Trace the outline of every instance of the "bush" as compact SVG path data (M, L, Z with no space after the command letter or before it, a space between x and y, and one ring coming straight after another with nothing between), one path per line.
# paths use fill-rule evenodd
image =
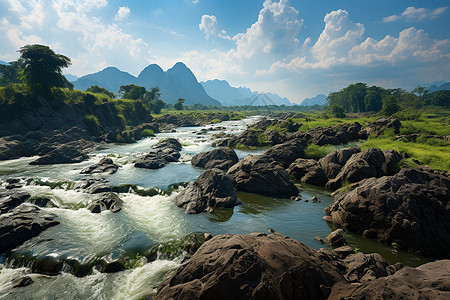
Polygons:
M143 138L144 137L154 137L155 135L153 130L151 129L144 129L141 134Z
M305 154L306 158L316 159L317 160L325 156L334 150L334 147L329 145L320 146L312 144L305 149Z
M99 133L100 131L100 125L99 121L97 117L93 115L86 115L84 118L84 122L87 128L91 134L95 135Z

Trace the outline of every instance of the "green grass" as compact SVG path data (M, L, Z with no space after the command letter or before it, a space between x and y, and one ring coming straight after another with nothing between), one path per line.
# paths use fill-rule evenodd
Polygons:
M450 171L450 143L445 146L439 145L431 145L422 143L406 142L398 140L393 140L390 138L385 136L377 138L370 138L362 144L362 150L373 147L377 147L382 150L393 149L399 152L406 152L410 157L419 161L424 164L428 165L433 168L439 170Z
M305 148L305 156L308 158L316 159L317 160L325 156L329 153L335 150L337 148L330 145L319 146L317 145L312 144Z

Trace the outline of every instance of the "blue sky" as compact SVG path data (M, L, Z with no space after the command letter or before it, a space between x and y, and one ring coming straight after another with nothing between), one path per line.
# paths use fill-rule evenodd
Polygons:
M328 94L355 82L364 82L389 88L400 87L410 90L417 85L441 80L450 81L450 6L448 1L389 1L323 0L317 1L257 0L149 0L145 1L135 0L0 0L0 60L10 61L17 59L17 49L26 44L39 43L48 45L57 52L69 56L74 64L64 72L81 76L113 65L136 76L147 64L156 63L166 70L181 60L192 70L199 80L224 79L234 86L244 86L263 92L273 92L297 102L320 93Z

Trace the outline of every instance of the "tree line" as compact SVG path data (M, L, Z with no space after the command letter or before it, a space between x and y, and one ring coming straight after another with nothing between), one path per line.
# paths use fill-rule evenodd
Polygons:
M350 85L339 91L330 93L327 98L328 105L331 112L335 115L340 117L347 113L372 112L380 112L386 115L391 115L403 108L408 108L419 109L425 106L440 106L450 108L450 90L443 90L432 93L427 88L418 86L410 92L400 88L394 89L386 89L376 86L369 86L364 83L349 84Z

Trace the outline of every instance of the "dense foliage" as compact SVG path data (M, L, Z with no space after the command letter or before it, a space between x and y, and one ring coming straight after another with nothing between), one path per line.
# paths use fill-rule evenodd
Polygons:
M364 83L355 83L339 91L330 93L327 98L329 109L333 115L340 117L345 113L374 112L380 112L385 115L391 115L402 109L418 109L427 106L438 106L450 108L450 91L443 90L431 93L424 87L418 87L411 91L410 93L402 89L386 89L376 86L368 86Z

